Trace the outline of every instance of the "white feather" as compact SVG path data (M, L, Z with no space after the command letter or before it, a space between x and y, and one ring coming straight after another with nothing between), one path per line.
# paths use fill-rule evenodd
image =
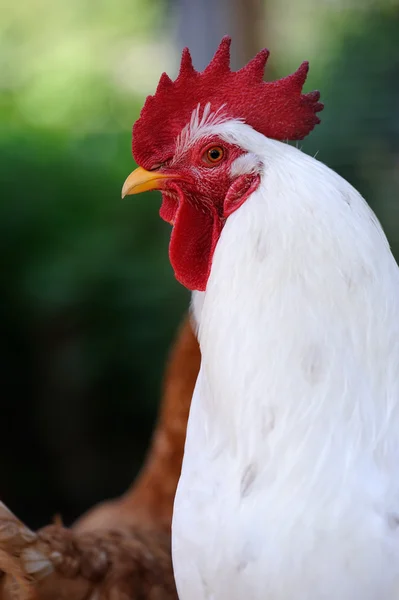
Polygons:
M207 103L204 107L201 115L201 107L200 103L192 112L190 121L182 130L177 139L174 157L172 162L177 160L200 138L205 136L208 132L213 133L215 125L230 121L229 119L224 113L225 104L222 104L216 111L212 112L210 103Z
M37 580L41 580L49 575L54 571L54 567L48 556L45 555L44 552L36 548L29 547L22 550L21 555L21 560L27 574L34 575Z
M192 401L182 473L176 497L173 521L173 561L180 600L393 600L399 597L399 271L382 230L374 214L352 186L321 163L290 146L267 139L239 121L213 125L211 133L243 147L264 165L260 188L227 220L216 248L206 292L192 295L203 361Z

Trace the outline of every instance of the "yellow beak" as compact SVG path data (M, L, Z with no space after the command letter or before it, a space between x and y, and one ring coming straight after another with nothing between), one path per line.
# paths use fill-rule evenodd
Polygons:
M165 174L155 171L148 171L139 166L128 176L123 185L122 192L122 199L127 195L137 194L146 191L160 189L162 188L162 181L166 179L175 179L179 176L171 174Z

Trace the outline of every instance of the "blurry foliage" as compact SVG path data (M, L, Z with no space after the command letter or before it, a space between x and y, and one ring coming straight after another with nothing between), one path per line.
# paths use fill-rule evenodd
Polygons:
M33 525L46 522L54 510L61 510L67 521L104 496L121 493L140 467L152 428L159 397L161 376L168 347L187 302L187 293L176 283L166 254L170 230L157 216L160 200L158 193L121 200L120 193L124 179L135 166L131 157L131 127L142 104L115 77L116 59L130 34L135 43L162 12L157 2L118 0L114 2L73 2L67 3L36 2L23 6L10 3L8 17L1 21L0 53L3 73L0 107L0 249L2 258L0 319L2 324L1 349L2 380L1 497Z
M120 200L121 184L133 165L129 158L130 134L99 134L73 140L26 129L0 138L1 206L0 210L1 298L3 389L2 400L9 427L2 434L2 493L7 494L7 480L17 477L20 484L12 505L23 512L28 510L27 497L46 511L42 498L50 504L74 512L74 502L83 498L85 504L112 490L112 480L117 481L114 494L123 490L140 464L151 429L159 393L159 384L168 345L187 302L186 295L174 280L166 251L170 228L158 218L159 199L156 194ZM45 472L50 479L44 486L25 489L21 472L29 470L39 477ZM59 487L60 499L51 497L51 486ZM104 475L104 467L113 471L113 476ZM61 500L63 496L69 498L71 507ZM23 449L14 455L15 444ZM31 453L31 444L38 448Z
M166 351L189 297L175 281L166 254L170 228L158 218L159 197L156 193L120 200L121 185L134 165L130 156L131 128L142 103L135 86L146 88L146 71L161 73L162 44L156 38L165 15L165 5L160 1L132 0L54 2L39 0L26 4L10 3L0 22L1 95L0 100L0 182L1 318L2 416L0 496L33 526L45 523L57 509L69 520L99 498L122 492L140 465L153 423ZM325 105L321 124L303 146L354 184L365 196L383 222L395 250L399 253L398 216L399 75L398 10L389 8L331 15L328 54L313 57L309 88L320 87ZM279 64L283 74L287 74L283 58Z
M158 217L159 198L155 194L120 200L121 184L133 165L129 159L130 134L99 134L72 141L64 136L54 136L26 129L0 138L0 174L2 199L0 211L1 291L1 319L4 329L1 341L4 372L2 402L14 415L6 414L10 427L2 435L2 492L7 493L7 478L18 476L20 482L19 497L26 511L27 494L43 498L54 504L48 485L63 486L59 493L70 498L72 506L62 506L67 513L80 495L88 502L103 493L104 465L113 471L110 482L125 474L119 486L128 484L135 467L139 466L151 429L159 393L159 384L168 345L186 303L186 295L174 280L167 256L169 229ZM20 470L29 469L39 476L45 469L50 480L43 489L36 486L22 492L23 481ZM42 456L29 451L32 443L54 464L44 467ZM18 465L12 450L15 444L23 448ZM18 507L18 498L13 499L13 506Z
M163 36L158 34L165 12L165 3L159 0L71 0L67 2L46 0L35 0L27 3L9 2L3 7L0 22L1 121L20 124L24 121L35 126L68 127L69 132L75 131L112 130L118 125L125 127L124 117L132 118L130 89L143 89L143 79L146 71L153 73L156 67L139 56L146 56L152 43L154 59L158 58L156 51ZM149 39L149 31L154 35ZM135 68L131 69L132 61Z
M338 16L331 24L337 31L333 52L325 64L319 83L326 109L321 113L322 125L318 126L305 146L310 153L318 151L317 157L343 176L362 193L381 221L397 258L399 257L399 109L399 6L391 7L348 15L339 29Z

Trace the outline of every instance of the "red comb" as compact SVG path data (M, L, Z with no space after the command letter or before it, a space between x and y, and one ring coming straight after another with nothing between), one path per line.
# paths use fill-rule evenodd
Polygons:
M147 98L139 118L133 129L133 154L138 164L148 168L173 156L177 137L181 130L189 121L193 110L200 104L203 109L208 102L213 112L223 107L222 114L232 118L239 118L267 137L279 140L299 140L304 138L320 121L316 113L323 109L323 104L318 102L320 95L318 91L302 94L302 90L308 71L308 62L303 62L296 72L282 79L272 82L263 82L264 70L269 53L266 49L259 52L245 67L235 72L230 71L230 38L224 36L212 60L203 72L197 72L193 67L190 53L187 47L183 50L179 75L174 82L165 73L162 74L155 95Z

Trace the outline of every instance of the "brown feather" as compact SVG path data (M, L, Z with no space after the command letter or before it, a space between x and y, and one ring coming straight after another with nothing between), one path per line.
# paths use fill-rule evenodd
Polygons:
M0 600L177 600L172 568L170 545L170 529L174 496L181 468L188 413L200 362L200 352L188 317L181 327L167 365L160 414L146 462L137 480L121 498L106 502L94 508L78 520L72 529L64 528L60 517L52 524L34 533L23 524L0 502L0 572Z

